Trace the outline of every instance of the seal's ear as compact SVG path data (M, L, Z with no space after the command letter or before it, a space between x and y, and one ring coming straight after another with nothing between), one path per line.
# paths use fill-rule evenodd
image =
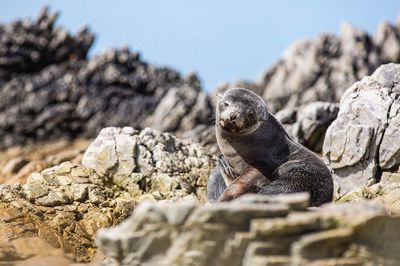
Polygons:
M215 94L220 98L224 97L223 96L222 94L218 93Z

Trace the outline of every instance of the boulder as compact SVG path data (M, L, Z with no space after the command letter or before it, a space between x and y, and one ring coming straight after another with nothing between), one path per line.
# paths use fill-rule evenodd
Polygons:
M400 108L400 65L388 64L382 66L375 71L373 75L364 78L350 87L343 96L340 103L340 110L337 118L327 130L323 148L324 157L333 172L337 191L340 195L366 185L370 185L380 181L383 172L395 172L400 164L400 144L399 140L400 118L399 112Z
M157 199L162 199L181 196L194 193L204 202L206 201L206 193L205 189L210 172L215 164L215 158L208 154L207 151L198 144L192 143L186 140L177 139L173 135L148 128L141 131L134 130L133 128L127 127L123 128L106 128L101 131L99 135L88 148L82 159L82 164L87 167L94 169L100 176L110 178L117 184L124 186L140 186L140 190L148 193Z
M159 203L145 203L136 209L130 218L114 228L100 230L97 236L97 244L107 258L100 265L254 265L354 265L375 264L390 265L400 259L398 252L399 245L397 240L400 236L396 229L400 224L400 217L389 217L377 203L363 201L350 204L329 204L324 207L307 210L308 194L293 197L287 195L268 197L256 195L246 195L228 203L205 206L200 206L190 202L182 202L177 204Z

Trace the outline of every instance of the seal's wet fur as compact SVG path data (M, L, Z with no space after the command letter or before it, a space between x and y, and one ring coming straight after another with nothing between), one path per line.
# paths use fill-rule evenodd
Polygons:
M246 89L236 88L227 91L220 100L216 109L216 134L218 145L222 154L218 165L211 175L208 182L208 195L209 201L227 201L249 192L269 195L274 194L302 192L306 191L310 193L310 206L318 206L323 203L332 201L333 193L333 182L331 174L321 159L308 149L295 142L290 138L281 124L268 110L264 100L256 94Z

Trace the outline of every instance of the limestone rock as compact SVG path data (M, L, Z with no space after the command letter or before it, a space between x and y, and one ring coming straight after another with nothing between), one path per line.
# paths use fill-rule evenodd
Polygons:
M188 202L176 204L164 203L144 203L136 209L130 218L114 228L100 230L97 237L97 243L106 257L101 265L273 265L363 265L372 264L391 265L400 259L397 251L399 234L396 229L400 224L399 217L389 217L377 203L363 201L350 204L331 204L318 208L306 210L308 198L303 195L296 196L289 200L290 196L268 198L258 195L248 195L231 202L206 206L201 206ZM295 212L292 206L297 206Z
M338 117L327 130L323 148L326 161L333 171L334 178L337 183L336 188L341 195L363 185L370 185L380 180L383 171L388 171L399 166L400 162L400 144L399 140L400 118L399 112L400 108L399 98L400 94L400 65L390 64L382 66L375 71L373 75L364 78L349 88L342 97Z
M213 157L200 145L176 138L172 135L148 128L141 131L135 130L126 126L125 128L109 128L103 129L84 154L82 164L93 169L101 176L111 178L114 182L122 187L145 192L151 194L150 198L161 199L175 198L179 195L183 196L194 192L200 199L205 199L205 189L208 176L215 162Z

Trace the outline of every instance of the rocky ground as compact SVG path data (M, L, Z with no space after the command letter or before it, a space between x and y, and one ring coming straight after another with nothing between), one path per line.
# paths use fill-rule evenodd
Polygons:
M313 39L294 44L274 66L258 81L240 81L215 88L216 93L235 86L244 86L263 96L271 110L282 123L292 138L321 155L332 171L335 182L335 202L319 208L308 208L308 196L303 194L290 197L259 197L252 195L222 205L209 205L206 201L206 183L218 152L214 136L212 116L216 100L215 93L205 94L195 73L184 78L173 69L151 65L143 61L139 54L126 48L111 50L88 59L87 53L95 38L87 27L74 35L55 25L56 15L45 9L36 20L20 20L0 27L0 159L0 265L66 265L91 262L96 265L398 265L398 234L400 207L400 144L399 140L400 80L400 65L387 62L400 63L400 25L381 24L373 37L344 23L340 35L323 34Z

